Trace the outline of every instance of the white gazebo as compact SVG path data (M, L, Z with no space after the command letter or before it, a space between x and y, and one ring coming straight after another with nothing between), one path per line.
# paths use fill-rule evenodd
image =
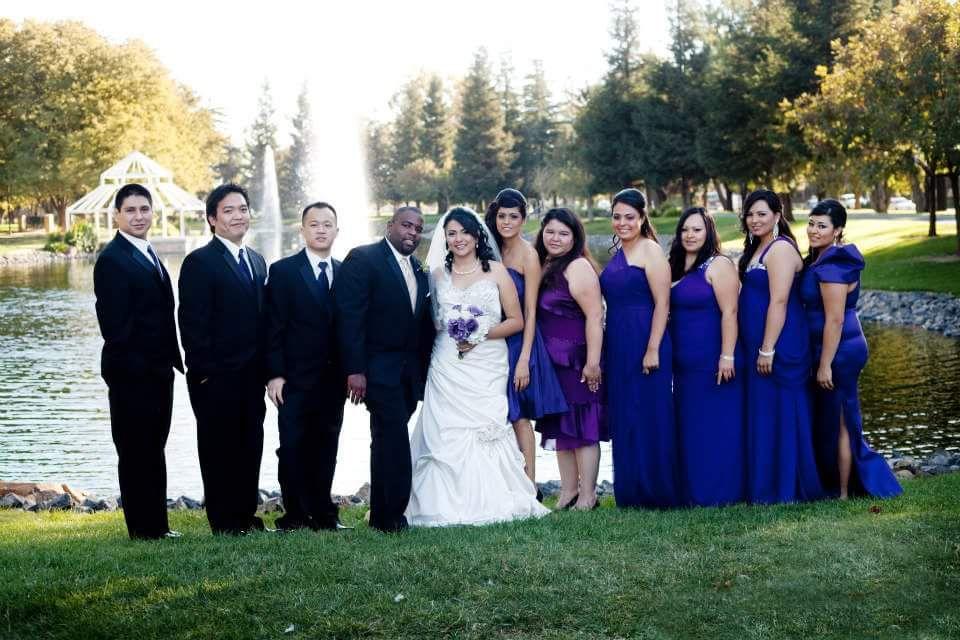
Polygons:
M66 208L66 228L71 228L73 215L93 216L94 227L99 237L101 214L106 218L106 232L112 232L114 201L117 192L124 184L139 183L151 192L154 211L160 214L161 225L161 236L167 237L167 213L179 214L179 237L186 237L186 213L205 211L205 206L203 202L174 183L172 172L139 151L134 151L101 174L99 186Z

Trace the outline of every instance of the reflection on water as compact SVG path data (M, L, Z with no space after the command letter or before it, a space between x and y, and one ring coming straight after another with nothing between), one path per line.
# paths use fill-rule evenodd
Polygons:
M110 435L106 388L99 375L100 338L94 310L91 262L0 270L0 478L7 480L61 481L106 495L117 493L116 458ZM960 387L960 341L924 331L868 326L871 359L861 383L865 427L875 447L885 452L921 453L935 448L960 449L960 400L954 391ZM196 451L195 426L183 376L177 376L172 427L167 449L169 495L201 496L202 491ZM340 493L351 493L369 478L369 434L366 411L348 404L333 490ZM276 488L276 412L268 402L261 480L262 487ZM559 478L553 453L541 452L538 456L538 479L546 480ZM609 447L604 447L600 479L611 479ZM180 259L166 261L173 278L178 276Z

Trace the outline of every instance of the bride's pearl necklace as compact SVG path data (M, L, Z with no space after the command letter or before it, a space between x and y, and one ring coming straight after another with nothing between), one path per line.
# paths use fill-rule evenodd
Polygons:
M478 259L472 269L461 271L454 266L451 267L453 272L458 275L464 275L462 276L470 275L476 272L481 263Z

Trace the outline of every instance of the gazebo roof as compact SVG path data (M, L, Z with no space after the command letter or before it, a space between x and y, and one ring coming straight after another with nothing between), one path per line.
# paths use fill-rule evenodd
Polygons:
M113 201L118 190L125 184L140 183L152 193L154 211L203 211L205 207L203 202L173 182L173 173L169 170L139 151L134 151L103 172L100 177L100 185L66 208L68 215L108 212L113 208Z

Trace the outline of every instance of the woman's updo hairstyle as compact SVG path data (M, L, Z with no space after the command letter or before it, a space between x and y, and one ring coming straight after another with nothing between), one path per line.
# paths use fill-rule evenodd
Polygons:
M523 194L518 190L511 188L505 188L499 192L492 202L488 206L485 218L485 223L498 247L502 250L503 240L497 229L496 219L498 213L501 208L517 208L523 220L527 218L527 202Z
M622 190L615 195L611 204L611 214L614 206L619 203L625 204L637 211L641 219L640 233L644 237L658 242L657 234L650 221L649 216L645 209L646 204L645 199L641 191L635 188L627 188ZM620 241L618 236L615 233L612 238L612 244L608 252L613 253L619 249Z

